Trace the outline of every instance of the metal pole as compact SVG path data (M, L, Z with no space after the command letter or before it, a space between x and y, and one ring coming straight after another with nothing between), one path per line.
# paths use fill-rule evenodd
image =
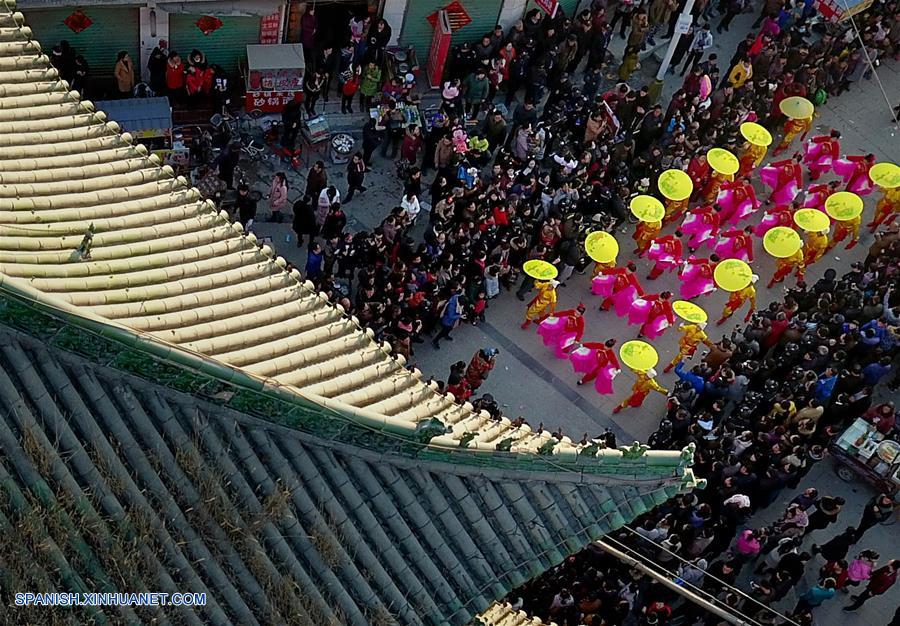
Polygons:
M887 94L880 78L877 73L876 69L867 49L865 42L857 25L853 15L851 13L850 18L851 25L860 43L861 49L866 59L867 65L874 76L877 83L887 105L890 114L895 125L900 124L897 114L894 113L894 107ZM850 12L846 0L843 0L845 11Z
M648 567L639 561L615 548L602 539L594 543L606 552L649 576L658 582L708 611L720 617L727 622L736 626L751 626L748 622L710 602L698 595Z
M676 31L671 39L668 47L661 63L655 79L650 86L649 93L651 101L656 102L660 97L664 83L665 77L676 48L681 38L686 35L678 32L676 26ZM692 20L691 12L696 0L687 0L679 17L679 21L683 21Z

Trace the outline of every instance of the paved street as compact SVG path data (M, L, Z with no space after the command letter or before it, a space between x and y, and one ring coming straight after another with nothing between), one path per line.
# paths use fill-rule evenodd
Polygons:
M496 368L480 391L493 394L509 417L523 416L535 427L542 422L551 431L561 426L565 433L578 441L584 432L594 436L609 426L622 442L645 439L658 426L666 398L654 393L640 410L629 409L613 417L612 409L627 393L634 378L625 372L616 381L616 395L600 397L590 384L580 388L568 361L557 360L535 332L519 329L525 307L512 293L503 293L488 306L487 323L459 328L454 334L454 343L445 342L437 352L428 343L415 345L414 363L425 373L445 380L451 363L469 359L476 349L492 346L500 350ZM814 133L836 127L843 133L842 144L846 153L874 152L880 160L900 161L899 130L891 125L889 110L876 81L861 80L851 91L820 108ZM390 162L377 156L374 171L367 179L369 190L345 206L353 229L375 227L400 198L401 185ZM575 275L559 293L559 308L570 308L583 301L587 307L585 340L601 341L614 337L621 343L638 334L612 313L598 313L599 299L589 293L589 276ZM818 543L857 520L863 505L874 493L864 484L843 484L832 472L832 460L826 459L815 467L801 486L816 485L822 493L842 494L849 504L836 528L813 536ZM818 624L837 624L850 619L855 623L886 624L895 610L898 596L873 599L851 617L839 610L847 598L841 595L817 611ZM259 223L255 229L260 236L270 236L279 253L301 268L305 262L305 252L297 249L288 224ZM863 257L872 237L865 233L860 245L849 255L839 248L806 272L810 283L818 279L828 266L843 272L850 262ZM863 545L880 551L883 561L900 556L896 546L896 526L880 526L868 532ZM735 20L730 32L716 38L715 49L724 65L756 16L746 14ZM759 308L782 296L780 289L767 291L764 287L775 265L758 243L754 268L761 278L758 288ZM900 64L889 61L877 70L893 103L900 101ZM325 111L335 128L361 126L362 116L340 116L333 96ZM659 371L676 352L677 333L671 330L655 344L661 356ZM719 291L697 302L716 320L727 296ZM786 493L782 499L750 522L758 527L773 520L794 493ZM632 258L631 226L620 232L620 264ZM647 289L677 291L677 278L667 274L654 282L643 281ZM269 161L259 168L257 187L264 191L278 163ZM710 326L707 330L714 341L733 330L744 312L722 327ZM328 164L330 180L345 191L344 167ZM303 187L304 179L293 173L289 175L292 201ZM657 61L646 58L641 71L649 82L657 67ZM670 76L664 92L664 103L680 83L680 79ZM661 374L660 382L668 388L676 381L675 374ZM807 567L807 582L813 582L818 565ZM644 277L651 264L639 259L640 276ZM791 594L779 608L792 608L796 598ZM875 195L866 199L868 217L876 199ZM619 53L620 39L610 48ZM320 157L309 155L327 161L323 145ZM654 53L662 56L664 47Z

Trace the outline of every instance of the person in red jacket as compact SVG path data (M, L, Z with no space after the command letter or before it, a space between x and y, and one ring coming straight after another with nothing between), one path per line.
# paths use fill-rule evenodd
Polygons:
M707 160L705 150L701 153L693 157L689 163L687 172L693 183L694 191L691 198L696 198L702 189L706 186L712 170Z
M853 601L850 605L843 607L843 611L853 611L859 608L868 600L875 596L884 594L896 583L898 570L900 567L900 560L893 559L884 566L873 571L869 579L866 589L861 594L850 596Z
M182 95L185 85L185 70L184 65L180 56L176 51L169 52L166 70L166 87L170 95L177 96Z
M465 381L473 392L477 390L487 378L491 370L495 367L497 350L493 348L485 348L477 351L471 359L465 371Z

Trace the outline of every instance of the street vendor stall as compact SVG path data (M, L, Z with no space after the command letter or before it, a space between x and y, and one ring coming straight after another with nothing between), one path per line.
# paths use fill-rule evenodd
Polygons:
M403 129L411 125L422 127L422 118L418 106L402 103L397 103L397 109L403 113L404 120L400 125ZM369 110L369 116L373 119L380 120L389 109L387 104L381 104Z
M95 103L98 109L106 112L109 118L116 121L124 132L130 133L134 139L147 147L150 152L158 155L164 163L176 166L187 165L189 161L189 149L184 143L180 132L173 131L172 110L167 97L155 97L100 101Z
M858 417L828 448L837 462L836 472L841 479L849 481L859 477L884 493L895 494L900 486L900 443L887 437L876 429L872 423Z
M305 69L305 63L302 46L298 44L255 44L247 46L247 66L244 78L246 87L245 110L251 114L274 113L281 112L286 104L293 100L296 94L303 95L303 77Z

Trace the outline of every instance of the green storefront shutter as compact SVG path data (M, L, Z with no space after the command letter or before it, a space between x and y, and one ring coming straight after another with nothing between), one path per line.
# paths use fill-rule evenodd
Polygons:
M218 16L222 23L220 28L205 35L196 24L203 15L195 14L169 14L169 49L178 52L185 61L192 50L197 49L204 53L209 64L218 64L227 72L234 74L238 71L240 62L246 58L246 44L258 44L261 18L257 16Z
M118 52L122 50L127 51L138 67L139 61L140 22L138 8L104 7L86 7L81 9L93 23L87 28L79 33L73 32L63 21L76 10L72 8L60 9L32 9L26 11L26 24L31 27L35 37L40 42L45 53L49 56L53 47L62 40L68 41L78 54L82 55L87 61L92 76L113 76Z
M401 45L415 47L419 64L424 69L427 62L429 50L433 36L433 29L427 18L430 14L451 3L451 0L409 0L399 41ZM452 46L464 42L478 42L482 36L491 32L497 23L502 2L501 0L458 0L473 21L452 34Z
M559 0L559 7L563 10L565 15L570 18L574 17L580 3L580 0ZM533 8L538 8L534 0L528 0L524 14L530 12ZM586 8L589 8L590 2L585 2Z

